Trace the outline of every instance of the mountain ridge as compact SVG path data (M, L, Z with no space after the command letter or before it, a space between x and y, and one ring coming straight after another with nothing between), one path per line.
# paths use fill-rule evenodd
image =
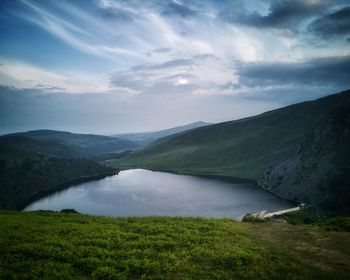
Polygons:
M184 132L193 129L204 126L211 125L211 123L209 123L201 121L197 121L197 122L190 123L185 125L178 126L166 129L155 131L148 132L132 133L115 134L111 136L114 137L118 137L122 139L127 139L135 142L141 145L147 145L153 142L157 141L162 138L171 135Z
M64 131L51 130L47 129L37 130L7 134L0 137L0 141L4 142L11 137L17 137L17 141L21 140L28 141L23 138L31 139L35 141L42 141L46 143L56 143L66 148L66 152L64 154L60 153L56 154L53 150L54 155L73 157L93 157L102 154L107 153L122 152L129 149L133 149L138 147L139 145L129 140L101 135L91 134L81 134Z

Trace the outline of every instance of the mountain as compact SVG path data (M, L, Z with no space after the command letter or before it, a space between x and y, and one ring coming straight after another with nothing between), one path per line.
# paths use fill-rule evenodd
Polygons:
M210 123L202 122L203 121L199 121L197 122L191 123L186 125L180 126L175 127L168 129L152 132L137 133L119 134L113 135L113 137L118 137L122 139L126 139L137 143L143 146L151 143L154 142L159 139L167 136L179 133L196 128L205 126L210 125Z
M328 173L337 174L328 180L343 181L343 173L349 171L348 159L350 155L347 141L349 130L348 122L342 123L347 111L342 107L349 108L350 90L341 93L325 97L317 100L300 103L264 113L253 117L201 127L184 133L159 140L155 144L115 161L114 164L123 168L132 167L141 167L150 169L167 170L191 174L201 174L220 175L253 179L264 183L263 178L267 176L269 180L265 180L265 188L281 196L300 202L307 200L318 204L321 200L313 201L310 196L323 194L315 192L320 190L321 186L316 190L311 188L321 184L322 178L316 174ZM294 174L277 189L273 187L278 178L303 168L300 162L308 166L310 171L304 170L304 175L314 171L313 180L308 181L302 176L298 179L302 182L295 186L311 189L306 197L300 196L304 192L288 187L295 178ZM329 168L325 166L316 168L311 165L328 156L327 162L334 167ZM294 161L300 161L291 171L283 166L289 165ZM273 176L268 177L265 172L272 172ZM328 145L328 150L318 151ZM329 147L331 139L333 144ZM334 161L339 162L334 166ZM330 196L335 197L327 192Z
M28 149L32 150L35 145L32 140L30 144L27 139L35 140L38 145L38 141L43 141L46 146L49 142L53 145L52 149L46 150L41 149L41 152L47 152L55 155L75 157L92 157L108 153L116 153L131 149L138 147L136 143L126 139L121 139L113 137L90 134L77 134L69 132L50 130L37 130L25 132L16 133L5 135L0 137L0 141L6 142L6 139L11 139L8 137L17 137L16 141L20 142L24 151Z
M304 137L296 153L287 159L270 168L259 181L259 185L283 198L302 202L311 205L319 205L323 208L332 211L350 212L350 189L349 185L350 179L350 99L346 99L343 103L332 109L322 117L319 121Z

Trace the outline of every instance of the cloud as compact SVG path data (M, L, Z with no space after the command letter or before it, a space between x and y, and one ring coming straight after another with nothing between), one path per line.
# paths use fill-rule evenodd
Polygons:
M51 91L56 90L58 91L65 90L71 93L78 93L101 92L108 91L111 89L107 80L102 76L104 75L72 72L66 71L62 73L20 61L2 58L1 60L4 61L4 65L0 69L0 84L4 85L13 86L21 89L26 88L38 88Z
M164 15L168 15L173 16L173 15L178 16L180 16L184 18L189 17L195 16L197 13L193 10L186 6L175 2L169 2L167 6L163 13Z
M113 20L130 23L134 18L134 14L120 9L115 9L108 7L104 8L100 7L100 9L98 9L100 16L104 18L109 20Z
M160 93L169 92L185 94L190 93L201 88L207 90L207 92L213 92L220 84L238 80L231 68L214 55L208 54L196 55L192 57L184 59L176 59L157 64L145 64L136 66L126 71L122 71L114 72L111 76L111 85L119 87L125 87L140 93Z
M259 28L282 28L293 29L302 22L302 21L319 13L329 6L328 5L327 1L309 0L278 0L269 2L268 11L249 11L244 2L240 2L232 6L232 8L221 12L218 17L232 23L247 25Z
M173 60L162 63L158 65L151 66L150 69L163 69L174 68L179 67L186 66L190 65L194 63L194 59L175 59L177 60Z
M251 88L278 87L283 86L287 87L294 86L303 86L306 88L312 87L335 88L345 88L350 87L349 72L350 74L350 56L340 56L336 57L326 57L291 63L271 63L267 62L255 63L242 63L238 69L239 81L240 84Z
M319 36L326 38L338 36L349 35L350 33L350 5L334 12L326 14L318 18L311 23L308 27L309 31Z
M54 86L38 83L40 84L35 85L35 88L41 89L47 91L65 91L68 89L61 87Z
M159 48L154 50L151 52L158 53L166 53L171 51L171 49L169 48Z
M125 57L141 57L142 55L127 48L119 47L106 43L106 39L100 36L114 36L118 35L112 29L81 9L71 4L64 2L62 2L59 7L75 18L79 18L80 20L78 24L77 21L66 20L64 17L54 13L40 5L31 1L25 0L21 0L21 2L34 12L30 14L23 14L21 12L18 16L27 21L45 30L54 36L62 40L74 48L85 53L104 58L116 62L121 62L126 59L121 59L115 55L117 54L122 55ZM98 32L94 32L95 28L97 28ZM86 26L90 27L87 30Z

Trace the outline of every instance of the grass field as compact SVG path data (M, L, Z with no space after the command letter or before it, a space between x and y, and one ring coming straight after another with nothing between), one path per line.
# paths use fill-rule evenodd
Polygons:
M350 233L345 230L330 230L326 226L312 225L299 225L260 223L256 224L237 222L226 219L175 218L157 217L135 218L118 218L98 217L76 214L65 214L42 212L25 213L21 212L0 212L0 279L345 279L350 272Z

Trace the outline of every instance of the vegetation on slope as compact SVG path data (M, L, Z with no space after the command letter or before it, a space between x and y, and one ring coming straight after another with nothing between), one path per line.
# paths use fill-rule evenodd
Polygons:
M35 131L31 131L11 134L0 137L1 142L1 138L12 137L27 138L45 143L54 143L58 146L59 145L66 150L66 153L59 152L58 155L55 149L50 151L56 155L65 156L68 154L69 157L94 157L106 153L120 152L128 149L135 148L139 145L129 140L99 135L89 134L79 134L62 131L48 130L37 130ZM22 149L26 149L25 145Z
M295 153L303 137L326 112L350 98L350 91L341 93L313 101L301 103L265 113L254 117L202 127L177 135L160 140L153 145L119 160L114 161L114 165L124 168L135 167L144 167L150 169L169 170L193 174L205 174L222 175L254 179L258 179L272 166Z
M5 161L0 161L0 209L20 209L33 199L68 186L73 183L76 183L92 179L99 178L117 173L115 169L101 165L93 161L85 159L73 159L53 157L45 157L41 156L36 158L28 158L18 162L14 162L10 163Z
M230 220L201 219L197 218L164 218L160 217L136 218L115 218L97 217L74 214L63 214L43 212L22 213L18 212L1 212L0 217L0 279L7 279L345 279L350 271L350 251L347 245L350 240L350 232L338 231L327 231L321 227L300 225L296 226L275 224L253 224L234 222Z
M349 186L350 174L350 98L328 112L305 136L297 151L294 155L271 168L259 182L262 187L284 198L295 200L306 203L310 205L318 205L330 211L336 211L344 213L350 213L350 190Z
M0 209L19 209L29 202L33 199L68 186L85 180L94 179L113 174L118 171L114 168L108 167L91 160L83 158L71 158L70 149L64 145L56 142L32 139L21 136L4 136L0 138Z

